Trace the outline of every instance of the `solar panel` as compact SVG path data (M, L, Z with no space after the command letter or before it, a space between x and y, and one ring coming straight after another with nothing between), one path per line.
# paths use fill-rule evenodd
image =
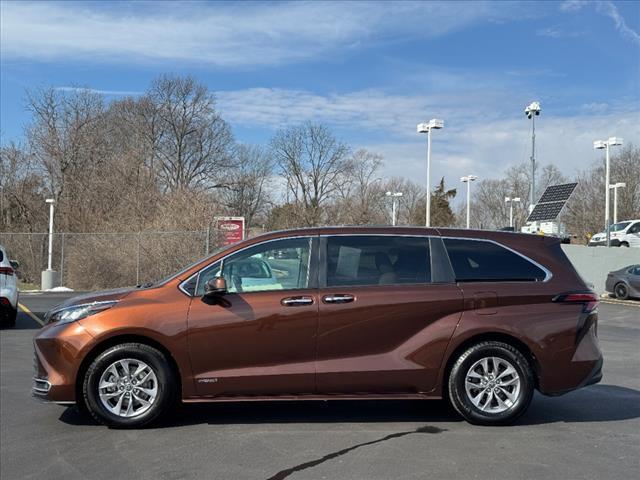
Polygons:
M555 220L562 210L567 201L577 186L577 183L567 183L569 184L554 185L547 187L537 204L527 219L527 222L550 220Z
M553 220L557 217L564 206L566 202L564 200L562 201L543 203L537 204L534 209L529 216L527 222L548 220Z
M554 185L547 187L541 198L539 199L538 204L543 203L562 201L567 201L573 192L577 185L577 183L567 183L569 184Z

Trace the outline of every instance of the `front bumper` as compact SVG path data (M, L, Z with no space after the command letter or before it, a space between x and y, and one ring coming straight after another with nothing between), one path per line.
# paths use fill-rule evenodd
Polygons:
M47 325L34 337L34 382L32 388L32 395L41 400L59 403L72 403L76 401L76 377L83 359L93 342L93 338L82 326L78 321L64 325Z

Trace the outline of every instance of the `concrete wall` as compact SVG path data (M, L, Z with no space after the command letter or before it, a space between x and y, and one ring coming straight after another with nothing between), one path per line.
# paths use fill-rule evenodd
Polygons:
M571 261L578 272L586 281L593 284L596 293L604 293L607 275L610 271L617 270L628 265L636 264L640 264L640 248L635 248L613 247L609 248L603 247L592 247L577 245L562 245L562 249Z

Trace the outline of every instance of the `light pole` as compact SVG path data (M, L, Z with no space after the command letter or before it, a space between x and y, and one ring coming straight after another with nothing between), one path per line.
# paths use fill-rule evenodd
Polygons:
M52 271L52 261L53 239L53 224L54 208L55 200L51 198L44 201L49 205L49 224L48 247L48 265L47 270Z
M426 208L426 226L430 228L430 205L431 201L430 197L431 189L430 168L431 152L431 129L442 129L444 126L444 121L439 119L432 119L426 123L421 123L417 125L417 133L427 133L427 185Z
M509 217L509 225L512 229L514 227L513 222L513 204L516 203L520 203L521 199L518 197L511 197L507 196L506 198L505 196L505 202L510 204Z
M385 195L393 200L392 201L392 226L396 226L396 206L397 198L402 197L404 193L400 192L395 192L387 191Z
M609 209L610 201L610 147L624 144L623 143L623 139L618 137L611 137L607 140L593 141L594 149L605 149L605 159L606 157L605 166L605 222L606 242L606 246L610 248L610 233L609 229L610 225Z
M48 258L47 269L41 273L41 286L42 290L48 290L57 286L58 282L57 272L52 269L53 238L53 229L54 207L55 200L53 198L49 198L44 201L49 205L49 223L48 246Z
M525 109L525 114L527 118L532 120L532 148L530 160L531 162L531 177L530 200L530 212L534 209L535 195L535 127L535 117L540 115L541 111L540 103L538 101L534 101L529 105Z
M466 228L469 229L470 227L470 188L471 182L476 180L478 177L474 175L466 175L468 176L460 177L460 181L467 184L467 198L466 221Z
M613 223L616 224L617 222L617 194L618 188L625 188L627 183L623 182L617 182L619 183L609 185L609 188L614 190L614 204Z

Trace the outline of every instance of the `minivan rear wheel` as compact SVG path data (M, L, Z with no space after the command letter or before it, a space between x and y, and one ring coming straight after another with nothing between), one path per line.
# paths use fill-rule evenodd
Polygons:
M454 408L470 423L482 425L503 425L512 423L526 411L532 399L534 387L533 373L528 361L519 350L506 343L494 341L487 341L471 346L458 357L452 367L448 382L449 398Z
M136 343L127 343L112 347L99 355L89 367L85 375L83 386L83 394L86 406L91 415L99 422L111 427L122 428L139 428L151 423L168 410L174 403L177 390L173 373L162 353L149 345Z

